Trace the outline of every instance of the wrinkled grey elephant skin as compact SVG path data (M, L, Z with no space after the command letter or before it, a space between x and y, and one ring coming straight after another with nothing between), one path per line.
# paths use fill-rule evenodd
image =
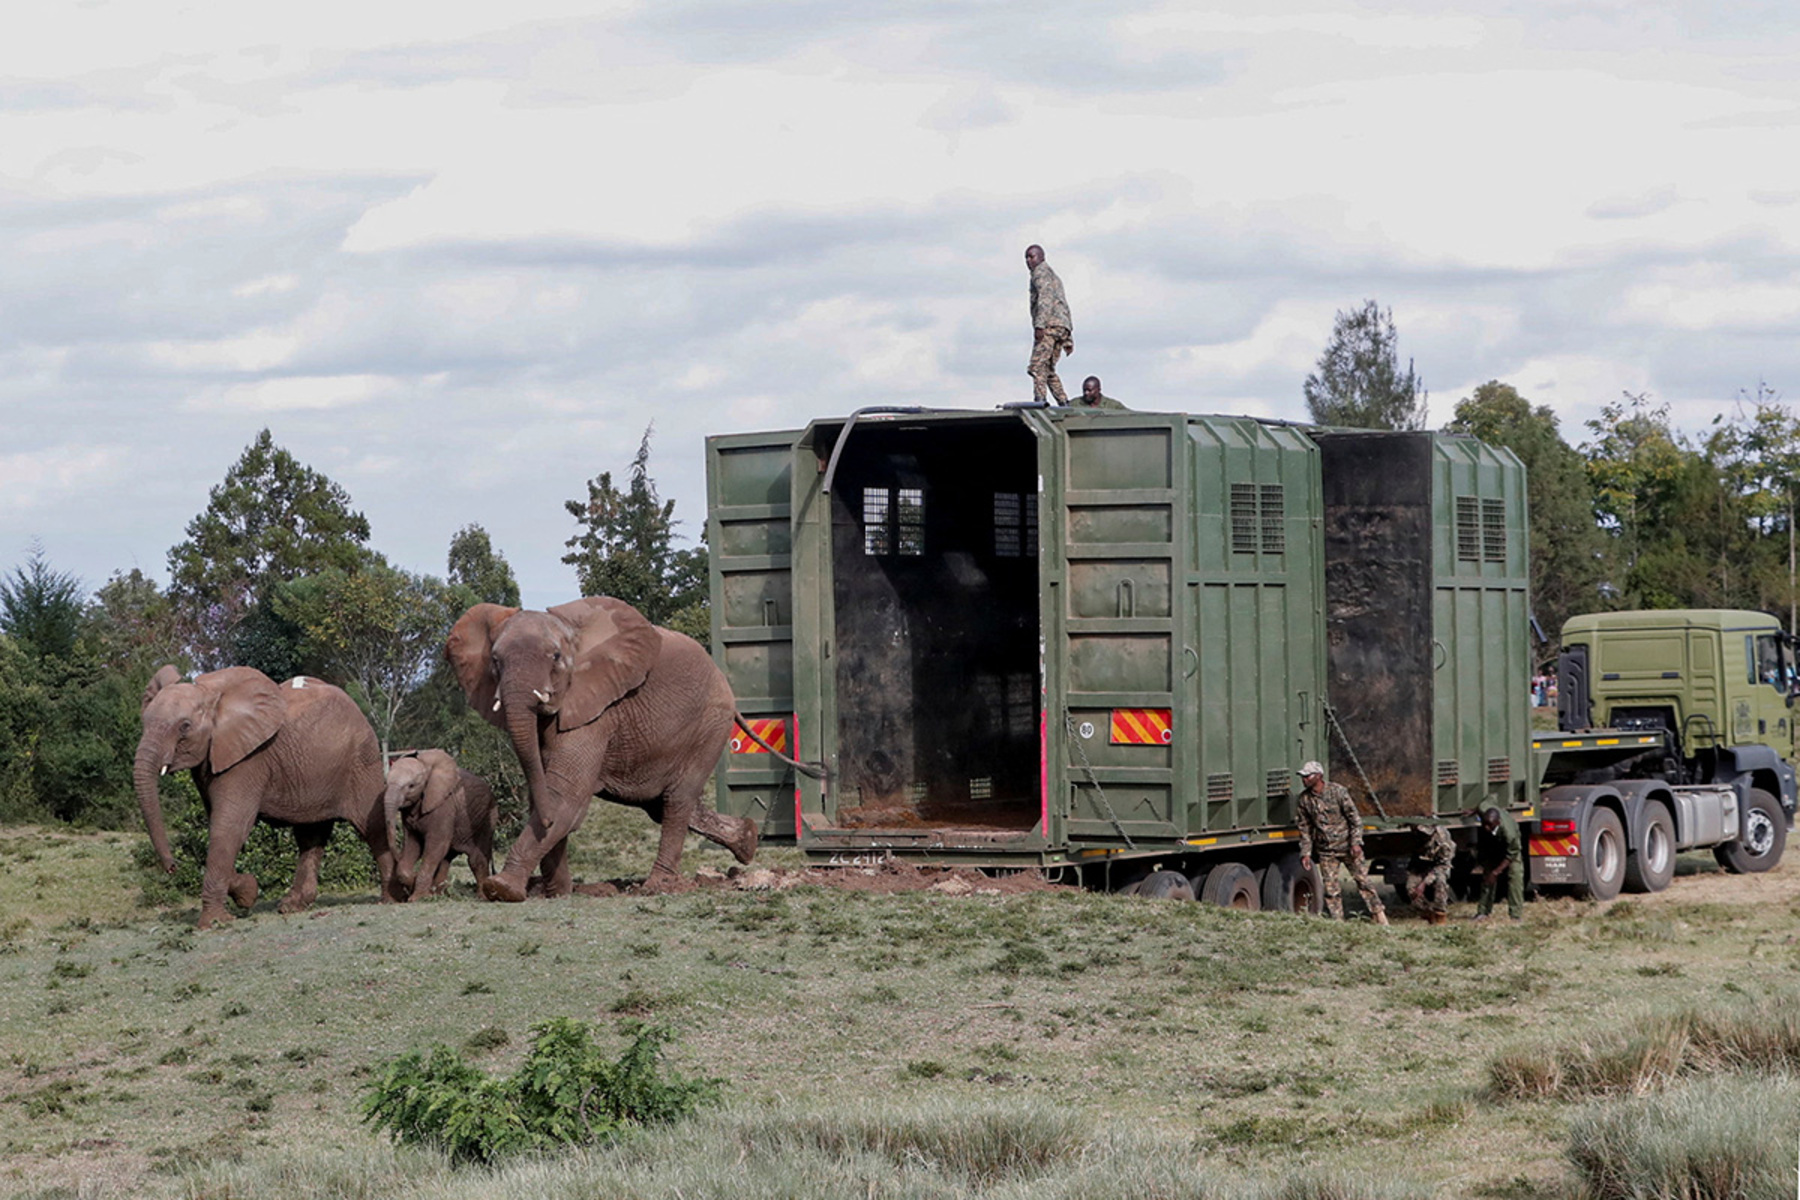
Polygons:
M337 687L303 675L279 685L254 668L230 667L183 682L177 668L165 665L150 681L142 697L142 734L134 762L134 785L152 843L166 872L176 869L160 808L158 777L170 770L189 770L209 816L209 837L201 896L200 929L231 918L224 905L227 896L248 908L257 899L258 882L235 868L237 856L257 819L292 826L300 851L294 882L278 908L285 913L303 910L316 899L318 867L334 821L349 821L375 856L383 901L388 901L395 861L382 811L382 758L374 732L353 699Z
M397 819L401 826L401 846L396 872L397 894L404 900L443 890L455 855L466 855L478 887L490 876L497 802L489 785L480 776L459 768L451 755L440 749L428 749L398 758L389 765L384 801L387 824L393 830Z
M446 642L446 653L470 702L487 720L508 734L528 781L531 815L501 870L488 878L481 890L492 900L522 901L532 871L541 864L548 896L568 895L567 838L583 821L594 796L642 808L661 824L659 848L646 886L672 882L689 829L730 850L741 863L753 859L759 838L753 822L720 814L702 802L704 788L725 749L735 717L735 701L724 677L702 646L682 634L652 625L632 606L611 597L590 597L542 611L477 604L459 619Z

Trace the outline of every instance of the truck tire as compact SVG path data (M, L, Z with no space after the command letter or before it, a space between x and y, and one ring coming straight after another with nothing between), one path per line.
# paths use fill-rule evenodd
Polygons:
M1243 863L1227 862L1218 865L1208 872L1200 899L1204 902L1238 910L1254 912L1260 910L1260 891L1254 874Z
M1742 828L1738 839L1715 847L1713 854L1722 867L1733 873L1757 873L1769 870L1779 862L1784 851L1787 829L1785 815L1776 799L1764 789L1752 788L1742 816Z
M1303 871L1300 866L1300 855L1295 852L1280 857L1263 869L1260 892L1261 909L1265 911L1290 912L1316 915L1322 910L1322 889L1317 865Z
M1163 870L1154 872L1136 885L1135 894L1143 898L1192 901L1196 899L1195 893L1187 877L1176 871Z
M1602 901L1614 899L1619 893L1624 883L1627 855L1627 844L1620 819L1610 809L1594 807L1590 812L1581 837L1581 845L1585 882L1573 889L1576 895Z
M1627 891L1653 893L1665 889L1674 878L1675 836L1672 819L1666 806L1657 800L1646 803L1642 811L1642 828L1638 847L1629 853L1626 864L1625 887Z

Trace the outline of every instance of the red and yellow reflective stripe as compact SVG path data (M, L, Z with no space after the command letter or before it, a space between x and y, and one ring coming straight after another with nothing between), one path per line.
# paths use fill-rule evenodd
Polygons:
M1170 709L1113 709L1111 713L1111 744L1150 745L1166 745L1172 741L1172 715Z
M744 724L776 750L787 753L787 725L785 719L779 717L765 718L745 717ZM756 754L767 753L764 747L735 727L729 744L733 754Z
M1529 853L1534 856L1580 857L1580 839L1578 834L1554 835L1533 834L1529 838Z

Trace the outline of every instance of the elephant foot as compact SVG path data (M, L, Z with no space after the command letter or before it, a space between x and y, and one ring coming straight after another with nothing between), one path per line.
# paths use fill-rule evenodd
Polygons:
M680 890L681 878L674 872L654 867L649 876L637 890L641 893L652 894Z
M488 877L481 885L481 891L484 897L489 900L513 903L523 902L526 897L525 888L502 874L495 874Z
M255 877L247 873L238 873L228 891L231 900L246 911L253 908L260 894L259 884Z
M313 898L306 896L290 893L284 897L278 906L278 912L285 915L304 911L311 906Z
M197 923L197 929L204 931L218 926L227 925L234 921L235 917L221 906L216 908L210 908L203 905L201 913Z
M754 858L759 845L759 835L755 822L744 820L742 834L727 845L738 862L747 866Z

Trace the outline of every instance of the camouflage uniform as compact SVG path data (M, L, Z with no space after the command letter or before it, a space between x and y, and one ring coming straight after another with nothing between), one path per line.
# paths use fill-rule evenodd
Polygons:
M1449 877L1456 851L1454 843L1447 829L1442 826L1430 826L1426 844L1419 856L1427 868L1416 879L1412 888L1415 901L1429 911L1442 912L1447 910L1451 897Z
M1073 406L1099 410L1108 410L1129 411L1127 406L1116 400L1103 394L1091 402L1084 396L1077 397L1073 402Z
M1059 356L1072 352L1072 320L1060 279L1047 263L1040 261L1030 274L1030 307L1035 339L1027 370L1034 383L1034 399L1041 402L1046 399L1046 389L1059 405L1067 405L1068 398L1054 368Z
M1385 917L1385 909L1369 880L1364 855L1361 817L1347 789L1337 783L1323 783L1319 794L1302 789L1296 814L1301 856L1316 859L1321 876L1325 906L1330 916L1342 920L1340 866L1347 866L1356 885L1371 913L1379 919Z

